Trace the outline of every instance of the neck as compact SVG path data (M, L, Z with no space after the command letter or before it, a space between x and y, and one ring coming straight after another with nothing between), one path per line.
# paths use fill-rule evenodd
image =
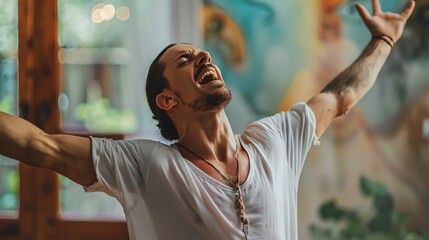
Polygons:
M234 158L236 144L233 132L231 128L230 124L224 111L223 110L217 113L207 113L194 115L188 114L180 121L183 124L176 124L179 136L179 143L188 148L200 156L210 160L227 161Z

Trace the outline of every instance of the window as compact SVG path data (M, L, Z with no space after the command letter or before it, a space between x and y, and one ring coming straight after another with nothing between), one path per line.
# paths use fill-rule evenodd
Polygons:
M48 132L53 133L60 132L59 125L59 113L57 101L60 88L58 77L59 69L57 39L57 7L56 2L25 1L7 0L0 3L0 106L2 110L17 114L17 99L19 99L19 111L21 116ZM18 168L16 162L2 157L0 161L0 239L66 239L66 237L73 239L126 239L128 235L125 222L121 220L91 222L80 219L67 220L62 218L59 213L59 177L51 171L32 168L23 164L19 166L19 181L18 177ZM19 84L17 84L17 71L19 71ZM19 64L17 64L17 56L19 52Z
M198 38L198 33L181 32L177 31L171 22L176 19L178 27L185 23L198 24L195 19L199 1L188 1L187 9L171 0L151 1L134 1L118 0L107 3L98 1L76 0L58 0L58 7L59 31L58 35L60 48L59 52L60 74L62 89L60 96L61 125L63 130L70 133L105 134L128 134L132 133L134 137L158 138L159 136L146 102L144 90L145 77L150 63L159 51L169 43L176 41L195 41L191 38ZM122 209L116 201L107 195L100 193L84 194L81 187L61 177L61 210L64 217L92 219L124 219ZM152 46L145 49L141 46ZM177 14L172 16L171 11Z
M0 110L12 114L17 114L17 58L18 36L18 28L17 24L18 14L17 10L18 6L17 0L8 0L0 2ZM14 161L1 156L0 157L0 215L5 216L16 216L19 202L19 198L18 194L19 188L19 181L17 163Z
M123 138L129 135L157 138L155 125L151 119L144 95L144 82L149 63L164 46L175 41L199 42L199 34L179 31L180 27L193 25L197 30L197 14L200 0L185 0L185 7L173 0L148 1L114 0L108 2L75 0L43 1L31 0L27 1L5 0L0 3L0 109L16 114L18 107L20 116L50 133L67 133L83 135L100 135L115 138ZM80 186L48 170L37 169L21 164L17 167L16 161L0 158L0 239L127 239L128 233L121 208L114 199L103 195L99 197L91 193L85 194ZM93 122L102 118L105 122Z
M132 104L133 94L127 94L129 80L126 70L129 60L129 50L123 46L124 33L130 18L130 11L126 1L117 1L113 4L102 3L98 1L75 0L58 0L58 21L59 27L58 37L59 45L60 79L62 87L59 99L59 109L61 113L61 124L62 130L71 133L119 133L123 134L136 132L137 127L136 111L132 111ZM61 194L60 199L61 211L64 217L92 219L96 218L109 219L124 219L122 208L116 200L102 193L83 194L82 187L61 176L60 181Z

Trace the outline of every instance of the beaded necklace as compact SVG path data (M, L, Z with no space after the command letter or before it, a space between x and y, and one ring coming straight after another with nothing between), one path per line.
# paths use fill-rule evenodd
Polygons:
M188 148L179 143L176 144L198 158L202 160L210 166L232 187L234 187L237 192L237 197L236 202L237 200L238 209L240 217L240 220L243 225L243 231L247 240L247 231L248 225L251 221L246 216L244 203L241 189L240 184L240 180L238 154L238 143L237 139L235 139L236 141L235 158L237 165L237 180L235 183L224 175L222 172L211 163L207 160L194 152Z

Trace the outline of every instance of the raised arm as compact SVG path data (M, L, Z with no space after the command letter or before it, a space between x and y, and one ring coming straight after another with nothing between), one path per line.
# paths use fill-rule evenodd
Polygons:
M96 179L94 167L92 163L91 152L91 147L90 140L87 138L65 135L49 135L30 123L20 118L1 112L0 113L0 154L17 160L35 167L51 169L59 173L84 186L92 184Z
M314 111L316 118L316 134L319 138L334 118L346 114L368 91L373 85L392 48L396 42L401 36L406 22L413 10L415 5L414 1L410 1L409 5L399 14L382 11L378 0L372 0L373 10L373 15L370 15L363 5L357 4L356 7L361 17L368 28L372 36L371 40L356 61L341 73L326 86L320 93L309 100L308 105Z

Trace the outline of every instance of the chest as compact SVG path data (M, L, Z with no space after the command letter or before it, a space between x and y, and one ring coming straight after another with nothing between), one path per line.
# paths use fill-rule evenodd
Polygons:
M207 163L206 161L199 159L194 159L190 161L194 166L212 178L221 183L225 185L230 186L234 183L239 182L241 186L248 178L250 170L250 160L247 152L242 149L239 151L236 161L235 159L231 160L226 163L213 162Z

